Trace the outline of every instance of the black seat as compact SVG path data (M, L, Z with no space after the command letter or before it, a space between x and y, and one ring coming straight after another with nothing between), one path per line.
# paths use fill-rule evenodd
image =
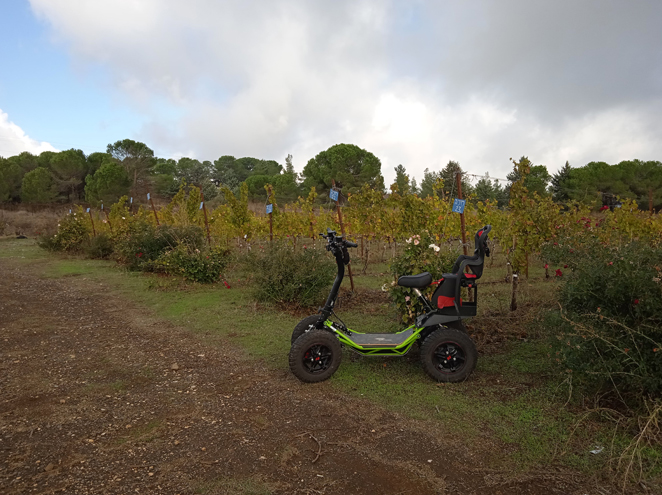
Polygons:
M398 285L403 287L414 288L423 288L429 286L432 282L432 275L428 272L424 272L416 275L403 276L399 277L398 281Z

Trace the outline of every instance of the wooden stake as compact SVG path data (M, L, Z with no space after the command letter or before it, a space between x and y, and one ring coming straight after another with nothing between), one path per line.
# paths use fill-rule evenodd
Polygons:
M89 214L92 226L93 232L93 236L96 237L96 233L93 220L91 209L90 208L88 212Z
M108 214L107 211L103 210L105 214L107 221L108 224L111 231L112 234L113 232L113 230L111 222Z
M150 193L148 192L147 194L153 210L157 226L159 226L160 225L156 210Z
M208 218L207 214L206 207L204 200L204 194L202 191L202 187L201 190L201 194L202 206L207 234L208 245L211 246L210 230L208 222Z
M341 229L341 234L344 238L345 235L344 226L342 218L342 214L340 205L339 200L335 200L336 204L338 213L339 222ZM350 279L351 291L354 292L355 290L351 266L351 261L348 265L348 272ZM332 185L335 189L335 180L332 180Z
M468 255L468 250L466 236L466 230L464 213L460 213L461 223L461 228L463 247L463 252L465 256ZM456 171L456 176L458 191L458 199L462 200L463 199L461 183L461 173ZM468 298L470 302L473 302L473 292L469 290L468 293ZM465 269L465 272L469 273L470 271L468 265Z
M467 243L466 238L466 232L464 212L460 214L461 222L461 229L463 245L463 251L464 255L468 255ZM458 199L462 200L463 199L461 183L461 172L456 172L456 176L458 192Z
M510 309L512 311L516 311L517 307L517 296L518 278L518 274L513 272L512 277L512 293Z
M272 212L269 213L269 224L270 238L270 242L273 242L273 221L272 217L273 207L273 202L271 202L272 206ZM271 186L268 186L268 201L271 201L272 191Z

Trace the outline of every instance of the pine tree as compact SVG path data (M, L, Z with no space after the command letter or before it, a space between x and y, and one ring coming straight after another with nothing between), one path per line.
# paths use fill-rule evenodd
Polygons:
M556 173L552 175L550 188L554 201L559 202L569 201L570 197L568 193L566 181L570 178L571 168L568 161L566 161L565 165Z

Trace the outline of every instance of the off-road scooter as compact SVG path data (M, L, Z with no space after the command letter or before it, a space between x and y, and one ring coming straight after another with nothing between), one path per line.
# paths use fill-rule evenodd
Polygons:
M404 356L412 347L415 342L420 341L420 357L426 373L439 382L457 382L465 380L474 370L477 359L476 347L464 328L462 320L476 315L477 303L477 288L476 281L482 274L485 256L490 256L487 241L491 226L487 225L476 232L474 256L460 255L451 272L444 274L440 280L434 281L432 275L426 271L417 275L401 276L398 280L398 286L411 288L425 309L425 313L418 316L413 325L400 332L387 334L363 333L347 328L334 312L334 307L345 269L350 260L348 248L358 246L327 228L327 235L319 234L328 241L325 248L334 255L339 270L325 305L318 314L306 317L297 324L292 334L289 361L290 368L294 375L302 381L311 383L325 380L332 376L340 365L343 346L363 355L378 356ZM473 302L462 301L460 290L464 287L473 292ZM438 285L429 301L420 291L434 283ZM471 273L464 273L467 266Z

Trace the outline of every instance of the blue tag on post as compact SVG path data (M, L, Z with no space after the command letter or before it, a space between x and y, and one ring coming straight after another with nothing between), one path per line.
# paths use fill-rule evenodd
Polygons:
M88 207L86 211L88 214L90 212L90 208Z
M334 201L338 201L339 195L338 191L331 189L329 195L330 198Z
M466 202L466 200L459 199L455 199L453 204L452 211L458 213L463 214Z
M150 193L147 193L147 200L150 200Z
M71 208L70 210L69 208L69 214L73 213L72 212Z
M273 211L273 204L267 204L266 207L266 212L267 214L271 214Z
M103 204L101 204L101 210L105 209L104 208Z
M203 203L205 202L201 202L200 205L199 209L202 209L203 207Z
M130 202L132 205L133 201L133 197L130 198Z

